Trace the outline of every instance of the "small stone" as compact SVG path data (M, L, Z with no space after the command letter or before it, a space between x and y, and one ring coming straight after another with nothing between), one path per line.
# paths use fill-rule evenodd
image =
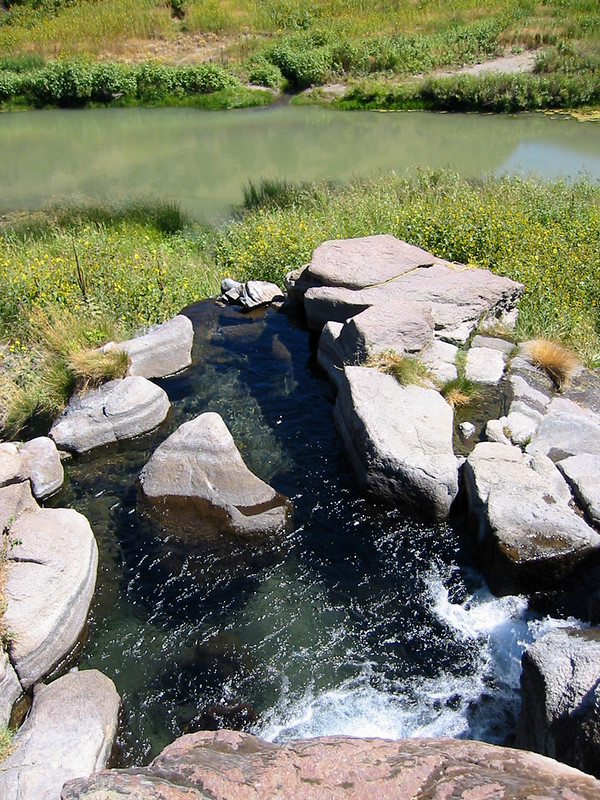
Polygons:
M468 421L463 421L465 422L460 423L459 427L462 437L466 440L470 439L474 435L476 428L473 423Z
M471 347L467 354L465 370L466 379L477 382L491 384L497 384L503 376L506 362L506 356L501 350L484 347Z
M510 445L511 441L506 435L505 431L508 421L506 417L503 417L497 420L489 420L486 425L485 430L485 434L487 441L506 445Z

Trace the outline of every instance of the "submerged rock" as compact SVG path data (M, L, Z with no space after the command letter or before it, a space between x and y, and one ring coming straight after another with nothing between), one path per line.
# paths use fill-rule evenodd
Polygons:
M549 632L527 648L522 659L523 670L521 678L522 706L516 729L515 745L556 759L589 773L600 776L600 633L598 629L580 630L563 628Z
M538 797L547 800L596 800L600 792L600 782L588 775L539 755L478 742L453 739L406 739L395 741L338 736L292 741L282 745L273 744L241 732L219 731L199 733L182 737L169 746L147 767L102 772L85 779L69 781L62 790L62 800L159 800L297 800L419 800L443 800L447 798L513 800Z
M514 446L490 442L477 445L466 461L463 470L470 512L477 525L480 548L489 584L495 594L528 593L558 586L581 562L600 552L600 536L570 507L571 495L567 484L551 460L542 456L533 458Z
M189 318L183 315L178 315L143 335L117 344L113 347L124 351L129 355L130 363L128 374L132 376L141 376L145 378L157 378L175 374L189 366L192 362L191 353L194 336L193 325Z
M13 753L0 765L0 796L5 800L57 800L63 785L68 779L86 777L106 766L116 736L120 699L111 680L96 670L72 672L47 685L38 684L35 689L32 709L13 741Z
M72 398L66 408L53 425L49 434L59 447L76 452L84 452L98 446L124 439L129 439L147 432L158 426L166 417L170 407L166 391L140 376L131 376L123 379L115 379L98 388Z
M217 413L207 412L182 425L158 447L140 474L140 482L145 509L167 527L209 536L221 533L231 533L246 537L273 533L285 527L288 510L288 500L257 477L246 467L230 433L222 419Z
M5 585L6 606L4 622L11 635L9 650L10 659L24 688L29 687L43 676L74 647L85 624L95 585L98 559L96 541L86 517L71 509L41 509L21 513L10 525L10 539L12 543L8 551L8 570Z
M458 489L457 462L452 449L453 411L437 391L417 386L402 386L391 376L374 369L363 367L345 367L345 380L340 387L334 413L336 422L360 485L376 497L405 506L412 511L433 519L446 519Z

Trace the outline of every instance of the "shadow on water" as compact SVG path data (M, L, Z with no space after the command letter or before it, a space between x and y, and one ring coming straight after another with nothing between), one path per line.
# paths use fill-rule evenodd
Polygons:
M113 678L124 702L128 722L120 740L122 765L145 763L197 719L233 719L270 740L333 733L388 736L451 735L502 741L511 730L518 701L519 658L523 646L537 631L522 598L492 598L472 566L460 523L429 526L407 519L400 509L381 509L359 495L332 423L333 391L316 369L310 333L275 308L246 315L208 301L185 309L195 326L194 364L185 373L160 381L173 403L169 417L158 430L131 442L103 448L69 462L66 486L53 502L75 506L89 517L100 546L100 570L88 637L79 665L98 668ZM182 422L208 410L222 414L249 468L294 502L293 527L275 541L249 546L236 542L180 541L137 513L137 475L155 447Z

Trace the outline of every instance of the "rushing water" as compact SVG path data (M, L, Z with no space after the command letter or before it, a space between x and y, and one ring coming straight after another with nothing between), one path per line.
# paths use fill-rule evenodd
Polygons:
M53 502L72 505L88 514L101 550L99 584L93 606L90 633L81 655L80 666L98 668L113 678L124 701L128 724L122 739L123 764L144 762L181 732L198 713L214 704L249 704L257 715L251 730L271 740L336 733L392 737L432 735L465 736L500 742L511 732L518 703L519 660L524 645L560 621L534 619L522 597L493 598L470 561L469 543L461 524L427 526L404 516L401 509L382 509L360 496L333 426L333 392L314 364L314 342L310 334L286 315L272 310L245 315L207 301L187 309L196 329L193 366L183 374L161 382L173 402L172 414L158 431L134 441L94 451L69 463L67 484ZM277 542L251 547L230 543L180 542L163 534L136 513L137 475L153 449L175 426L205 410L219 411L228 424L249 467L294 502L293 528Z
M451 167L466 177L478 177L484 173L533 172L545 177L587 175L600 178L600 140L598 124L540 114L504 115L435 114L419 112L387 113L341 113L319 108L289 106L264 109L205 113L192 109L109 109L12 113L0 114L0 211L37 208L49 200L77 196L110 199L151 195L177 201L194 217L212 221L227 214L242 198L242 182L265 177L299 180L373 175L379 171L403 172L410 167Z

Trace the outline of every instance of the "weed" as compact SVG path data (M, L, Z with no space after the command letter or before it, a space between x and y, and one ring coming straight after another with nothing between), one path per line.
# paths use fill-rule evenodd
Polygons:
M441 386L439 391L452 408L462 407L475 401L479 398L480 394L479 388L477 384L463 376L458 377L447 381Z
M0 726L0 762L4 761L11 753L13 749L13 738L14 734L5 726Z
M417 358L413 356L400 355L392 351L385 351L368 356L364 366L375 368L396 378L399 383L404 386L411 384L424 385L429 385L430 372L424 363Z
M558 391L564 388L573 374L579 366L579 362L573 352L560 344L547 339L537 339L524 342L522 346L524 354L532 364L545 372L551 379Z

